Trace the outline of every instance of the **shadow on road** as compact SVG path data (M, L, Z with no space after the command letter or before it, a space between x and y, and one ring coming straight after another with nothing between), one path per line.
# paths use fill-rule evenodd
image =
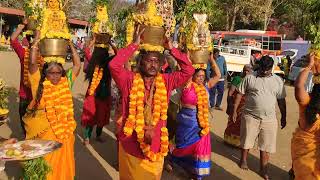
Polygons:
M231 146L226 144L222 138L213 133L211 133L211 140L212 152L216 153L224 157L233 161L234 163L238 164L241 156L241 149L237 148ZM272 164L269 164L269 170L268 168L269 173L269 177L273 179L280 179L278 180L288 179L288 172ZM259 158L256 157L249 153L248 158L248 165L250 170L258 174L259 174L260 169L260 162ZM221 169L220 171L214 171L217 173L221 172ZM224 171L223 167L222 171Z
M81 118L83 100L84 96L80 96L78 97L73 99L74 103L74 110L75 116L77 123L76 135L75 150L76 172L76 179L79 180L96 179L111 180L112 178L104 168L92 154L88 149L88 148L84 146L82 141L83 129L81 125L81 121L80 116ZM104 152L108 152L108 148L104 148ZM107 143L101 144L105 146L109 143ZM114 157L114 155L110 154L110 156ZM78 137L80 136L81 138Z
M10 122L8 123L7 124L10 129L11 129L12 133L9 137L21 139L23 138L22 128L21 128L19 112L19 96L18 92L15 88L11 87L9 89L10 94L9 92L8 103L10 112L9 113Z

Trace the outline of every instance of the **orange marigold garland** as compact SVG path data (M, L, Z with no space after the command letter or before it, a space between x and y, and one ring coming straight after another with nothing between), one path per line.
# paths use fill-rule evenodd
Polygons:
M23 74L23 82L25 86L30 87L31 87L31 85L28 77L29 69L29 65L30 53L30 49L28 48L24 48L25 52L24 55ZM38 64L40 72L41 72L42 69L43 59L40 55L38 58Z
M144 128L145 124L144 113L144 90L145 92L144 82L140 74L135 74L129 98L130 99L129 106L129 115L125 124L123 131L126 136L131 136L134 130L137 134L137 140L140 144L140 148L145 156L152 161L158 161L162 158L167 155L168 151L169 142L168 135L168 131L166 127L161 128L160 148L160 152L156 153L152 151L150 145L144 142ZM158 75L155 80L155 88L156 88L153 101L153 119L152 117L151 125L155 127L159 121L167 121L167 111L168 107L167 100L167 92L163 75Z
M46 115L53 131L57 138L62 139L67 139L72 136L76 127L76 123L74 117L73 104L71 92L69 88L68 81L66 77L62 77L58 85L53 85L50 81L46 79L43 84L44 85L43 94L43 98L45 103Z
M103 76L103 68L101 68L98 66L96 66L94 71L92 80L90 86L89 90L89 94L90 96L94 95L95 91L99 84Z
M193 83L193 85L195 88L195 93L196 91L198 101L197 102L198 112L197 117L198 115L198 120L199 124L202 129L200 133L201 136L205 136L206 135L210 132L209 115L208 94L204 85L199 85L195 83Z

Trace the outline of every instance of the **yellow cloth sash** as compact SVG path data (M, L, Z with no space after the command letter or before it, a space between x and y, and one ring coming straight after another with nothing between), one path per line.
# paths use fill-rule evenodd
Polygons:
M297 128L293 136L291 144L291 150L292 156L293 168L295 175L295 180L320 180L320 118L312 126L312 127L306 131L301 129L302 128Z
M119 144L119 155L118 153L119 159L119 172L120 180L140 180L144 179L151 180L160 180L161 178L163 168L164 160L158 161L153 162L146 159L141 159L133 156L127 153L126 153L121 144L120 142Z
M33 116L33 113L27 113L23 118L25 125L24 124L27 133L26 134L26 139L32 139L47 131L50 127L50 125L46 117L46 114L43 108L42 110L38 110L35 112L35 116Z

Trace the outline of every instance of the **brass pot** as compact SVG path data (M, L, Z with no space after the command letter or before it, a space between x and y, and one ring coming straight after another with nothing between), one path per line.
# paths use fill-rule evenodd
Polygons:
M142 35L142 41L144 44L148 44L158 46L163 46L164 40L165 31L163 27L155 26L143 26L141 27L145 29L143 34Z
M43 57L54 56L59 56L64 57L67 55L68 43L65 39L44 39L40 41L40 52Z
M196 51L190 51L190 58L193 64L207 64L207 63L209 59L209 51L207 50L198 50Z
M33 19L29 19L28 21L27 28L29 30L35 31L37 26L37 21Z
M111 36L109 34L105 33L98 33L100 34L95 34L96 39L95 42L97 44L108 44L111 38Z

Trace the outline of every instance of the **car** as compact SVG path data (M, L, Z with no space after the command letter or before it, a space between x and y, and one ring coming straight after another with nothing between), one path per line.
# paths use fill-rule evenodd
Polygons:
M302 70L303 70L303 68L307 67L307 66L309 63L306 57L307 56L302 56L301 58L295 61L291 68L288 76L288 80L293 84ZM311 72L310 72L308 76L307 83L306 81L305 87L307 92L311 92L313 86L312 79L313 76Z
M290 56L290 58L294 61L296 58L298 54L298 50L296 49L289 49L282 51L280 55L279 54L280 58L285 58L286 56Z

